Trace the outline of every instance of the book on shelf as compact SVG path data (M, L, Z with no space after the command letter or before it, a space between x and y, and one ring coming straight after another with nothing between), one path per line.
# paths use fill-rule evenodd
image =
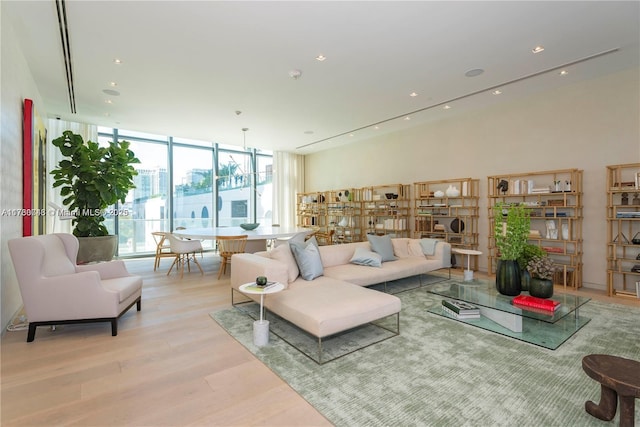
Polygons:
M477 319L481 317L480 313L462 314L456 312L444 305L442 305L442 310L445 314L455 318L458 319Z
M533 308L540 309L552 312L558 309L561 305L561 302L549 299L540 298L532 296L526 295L519 295L514 297L512 302L517 305L521 307L529 307Z
M475 314L479 315L480 311L478 307L472 304L465 301L455 300L442 300L442 306L447 308L452 311L456 314L461 315L475 315Z

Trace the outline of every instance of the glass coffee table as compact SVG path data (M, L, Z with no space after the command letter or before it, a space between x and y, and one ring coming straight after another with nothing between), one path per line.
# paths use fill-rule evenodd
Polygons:
M563 294L557 294L550 298L561 303L558 309L553 312L542 310L523 308L512 304L513 297L500 294L496 289L493 281L476 280L464 282L452 279L435 284L429 288L429 292L450 299L462 300L473 304L479 307L481 315L480 319L461 319L453 318L443 310L441 304L430 307L429 312L456 320L487 330L550 349L554 350L590 321L590 319L579 315L579 308L591 300L590 298Z

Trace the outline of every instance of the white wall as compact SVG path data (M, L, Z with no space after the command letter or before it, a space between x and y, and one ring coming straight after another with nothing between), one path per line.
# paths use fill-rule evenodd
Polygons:
M1 32L0 36L1 54L0 86L1 98L0 121L0 198L0 210L22 208L22 118L24 97L34 100L35 108L39 110L42 117L46 117L39 94L25 59L18 47L18 42L7 14L3 14L0 6ZM3 332L22 304L20 294L7 246L7 241L12 238L22 236L22 218L13 216L0 215L0 275L1 279L0 300L0 319Z
M605 165L640 162L640 100L639 69L634 69L612 75L572 85L515 102L501 105L430 124L306 156L305 163L305 191L319 191L339 188L398 183L410 184L421 181L469 177L480 179L479 249L487 254L487 176L502 174L573 168L583 169L584 215L583 227L584 249L584 286L604 288L606 283ZM480 269L486 272L488 259L484 255L480 259ZM340 171L339 175L325 171Z

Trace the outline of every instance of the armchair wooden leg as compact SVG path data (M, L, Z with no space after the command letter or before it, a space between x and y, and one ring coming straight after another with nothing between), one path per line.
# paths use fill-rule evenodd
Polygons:
M112 318L110 322L111 323L112 335L113 336L117 336L117 323L118 319L116 318Z

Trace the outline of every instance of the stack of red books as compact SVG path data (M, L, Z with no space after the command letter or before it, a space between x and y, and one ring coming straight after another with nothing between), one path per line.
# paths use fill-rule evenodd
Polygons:
M545 299L526 295L520 295L513 298L513 304L523 307L529 307L553 312L559 308L561 304L559 301L549 299Z

